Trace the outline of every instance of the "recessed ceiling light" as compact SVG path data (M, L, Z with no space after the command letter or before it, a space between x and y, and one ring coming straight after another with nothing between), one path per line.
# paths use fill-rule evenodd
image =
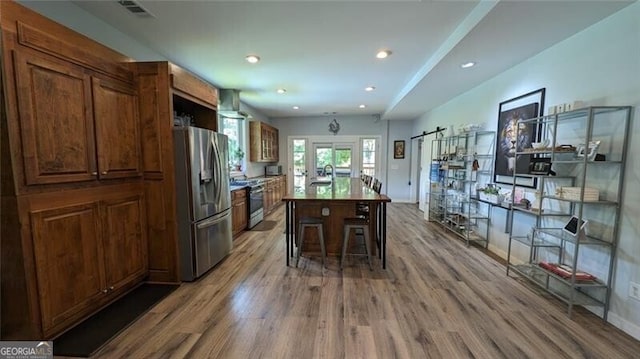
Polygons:
M280 94L284 94L286 91L286 89L282 88L278 89L277 88L277 93Z
M375 90L375 87L373 86L369 86L365 88L365 91L369 92Z
M359 108L363 109L366 108L366 105L362 104L358 106L360 107Z
M295 110L297 110L301 107L297 106L294 106L292 108Z
M461 68L468 68L472 67L477 63L473 62L466 62L468 63L460 64Z
M260 57L256 55L247 55L245 58L248 63L254 64L260 61Z
M383 59L389 56L392 52L389 50L380 50L376 55L377 58L382 59Z

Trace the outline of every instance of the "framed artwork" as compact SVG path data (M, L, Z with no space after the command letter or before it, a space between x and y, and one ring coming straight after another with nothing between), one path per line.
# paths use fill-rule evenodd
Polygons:
M404 159L405 155L405 141L403 140L397 140L395 141L394 142L394 159Z
M532 142L537 142L541 126L534 121L526 123L521 123L517 121L543 116L545 87L503 102L499 103L496 149L496 157L494 163L494 183L512 184L514 179L513 173L528 174L532 155L522 153L525 148L530 148ZM536 188L536 178L515 175L515 185L526 187Z

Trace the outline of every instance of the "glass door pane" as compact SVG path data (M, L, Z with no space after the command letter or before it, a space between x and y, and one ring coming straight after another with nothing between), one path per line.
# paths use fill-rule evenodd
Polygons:
M327 165L333 166L333 144L329 143L315 143L314 146L315 161L313 170L315 175L316 176L333 175L330 168L327 168L326 174L324 170Z
M335 167L336 177L353 177L352 173L353 171L352 167L353 149L353 145L349 145L335 144Z
M369 139L365 138L366 139L362 139L362 160L361 173L375 177L376 167L376 139L370 138Z
M292 145L293 173L293 192L304 191L305 182L308 173L307 168L306 143L307 143L306 139L294 139Z

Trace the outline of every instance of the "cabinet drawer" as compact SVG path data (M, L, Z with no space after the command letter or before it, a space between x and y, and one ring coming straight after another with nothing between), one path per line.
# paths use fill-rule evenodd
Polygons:
M240 201L245 201L246 199L246 190L244 189L240 189L242 190L236 190L231 192L232 200L233 202Z

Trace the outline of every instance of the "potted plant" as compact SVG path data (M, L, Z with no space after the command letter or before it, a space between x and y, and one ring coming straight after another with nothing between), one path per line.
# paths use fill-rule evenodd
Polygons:
M231 153L231 157L232 157L231 161L234 165L236 171L241 171L242 169L242 161L244 157L245 153L240 147L236 147L236 149Z
M500 204L502 201L502 196L500 193L501 188L494 184L487 184L486 187L478 189L478 199L496 204Z

